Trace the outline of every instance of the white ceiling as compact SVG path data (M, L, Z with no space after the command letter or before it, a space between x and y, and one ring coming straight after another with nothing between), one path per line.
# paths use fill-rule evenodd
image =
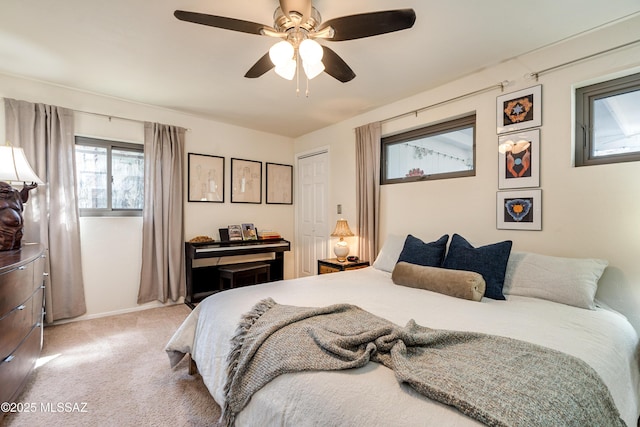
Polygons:
M300 81L300 95L296 95L296 82L283 80L272 71L257 79L244 79L244 73L275 43L273 38L230 31L179 21L172 14L177 9L219 15L271 25L277 0L74 0L54 1L32 0L0 0L0 73L22 76L78 89L208 117L220 121L290 137L296 137L434 87L468 74L640 11L639 0L541 0L529 1L481 0L438 1L434 0L315 0L313 4L326 20L346 15L390 9L413 8L418 16L413 29L364 39L341 42L324 42L343 58L358 76L350 82L342 84L325 73L311 81L309 98L304 96L306 81Z

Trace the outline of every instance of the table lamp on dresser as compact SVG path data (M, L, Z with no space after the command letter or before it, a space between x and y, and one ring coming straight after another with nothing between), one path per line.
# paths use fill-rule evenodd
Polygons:
M27 202L29 196L28 192L43 183L30 166L22 148L12 146L8 144L0 147L0 251L20 249L23 232L24 221L23 216L23 204ZM22 186L22 190L18 190L13 187L12 182Z

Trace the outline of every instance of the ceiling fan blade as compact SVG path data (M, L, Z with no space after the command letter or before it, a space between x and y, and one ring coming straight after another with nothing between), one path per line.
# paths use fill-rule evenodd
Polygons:
M257 78L261 76L273 68L275 67L269 56L268 52L260 58L247 72L244 77L249 78Z
M328 47L322 45L323 51L323 57L322 61L325 67L325 72L341 82L345 83L350 81L356 77L356 75L353 71L344 61L341 57Z
M331 26L335 32L334 36L325 40L331 41L343 41L369 37L373 36L407 29L412 27L416 19L416 15L413 9L399 9L393 10L367 13L345 16L337 18L324 22L318 30L318 33L325 28Z
M179 10L175 10L174 15L177 19L188 22L200 24L223 29L259 35L263 34L262 30L264 29L276 32L276 30L267 25L231 18L219 16Z
M280 7L284 14L291 20L291 13L296 13L302 17L301 22L305 22L311 15L312 8L312 4L311 0L279 0Z

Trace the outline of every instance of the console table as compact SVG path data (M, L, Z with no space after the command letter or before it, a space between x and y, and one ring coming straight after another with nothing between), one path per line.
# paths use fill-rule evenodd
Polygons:
M194 267L194 260L200 259L228 257L242 255L267 254L274 253L274 259L259 261L269 265L269 281L282 280L284 275L284 252L290 251L290 242L284 239L267 239L265 240L241 241L230 241L203 243L197 243L185 242L186 292L185 303L193 308L195 303L214 293L228 289L220 279L219 267L228 266L228 262L210 266ZM235 262L232 264L243 264L243 262Z

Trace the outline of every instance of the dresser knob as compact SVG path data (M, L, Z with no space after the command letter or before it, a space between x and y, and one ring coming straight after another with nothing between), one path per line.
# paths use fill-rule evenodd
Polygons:
M3 362L7 362L7 363L12 361L15 357L14 355L10 355L6 357L3 361Z
M43 274L44 277L48 277L49 275L49 273L45 272Z
M20 311L25 309L26 307L25 305L21 305L16 308L16 309Z
M26 266L20 266L19 265L18 270L25 270L26 268Z

